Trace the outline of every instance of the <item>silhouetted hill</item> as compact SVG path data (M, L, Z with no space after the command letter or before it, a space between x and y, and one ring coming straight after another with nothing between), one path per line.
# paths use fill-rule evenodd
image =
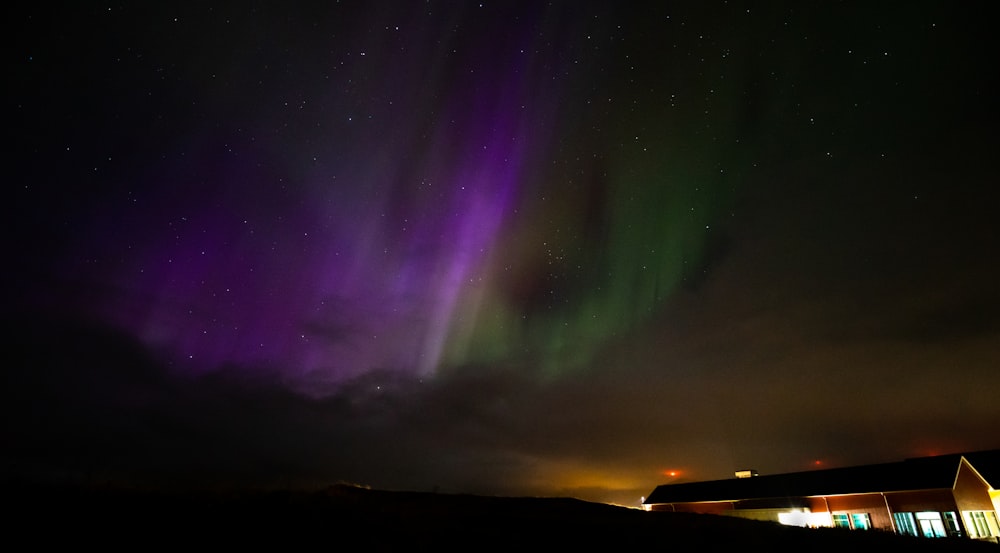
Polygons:
M229 547L271 545L289 549L320 547L342 548L348 544L369 551L425 550L456 547L493 548L514 546L527 548L550 547L671 549L680 548L759 550L848 551L998 551L998 546L959 539L937 540L910 538L885 533L826 529L804 529L720 516L644 511L565 498L511 498L372 490L353 486L335 486L315 492L177 493L42 488L13 490L7 496L8 526L15 536L30 537L32 545L94 545L128 548L171 544L198 548L211 544Z

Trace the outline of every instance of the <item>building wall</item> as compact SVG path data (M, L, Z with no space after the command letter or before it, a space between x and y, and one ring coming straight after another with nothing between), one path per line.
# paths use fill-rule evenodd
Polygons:
M963 461L960 467L954 490L955 501L959 510L965 511L972 510L993 510L994 506L991 500L989 492L989 486Z
M732 502L713 502L699 503L656 504L652 504L649 510L653 511L684 512L690 513L709 514L726 514L734 509Z
M745 519L761 521L773 522L777 523L781 521L781 515L789 512L789 508L759 509L742 509L742 508L723 513L727 515Z
M828 500L824 497L811 497L807 498L808 502L808 507L810 511L815 513L826 512L826 513L830 512L828 505Z
M931 490L905 492L886 492L886 497L893 512L909 512L932 511L945 512L957 510L954 496L951 489Z
M868 513L873 529L893 531L894 527L883 497L879 492L872 494L860 494L826 497L831 513L844 513L848 514L861 513Z

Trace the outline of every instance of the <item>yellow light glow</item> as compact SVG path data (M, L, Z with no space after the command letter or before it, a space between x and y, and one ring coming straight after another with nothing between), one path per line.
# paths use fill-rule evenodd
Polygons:
M823 512L812 513L807 509L796 509L791 511L780 513L778 515L778 521L782 524L791 526L808 527L832 527L832 518L829 513Z

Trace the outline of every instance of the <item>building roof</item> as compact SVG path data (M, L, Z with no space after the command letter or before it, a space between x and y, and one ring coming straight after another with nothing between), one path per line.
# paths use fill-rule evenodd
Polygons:
M964 454L960 453L930 457L915 458L897 462L743 478L663 485L658 486L643 503L650 504L720 501L735 501L753 499L791 497L830 496L847 494L939 489L951 489L954 485L960 464L960 459L964 456L992 487L997 488L1000 484L1000 450L992 450Z

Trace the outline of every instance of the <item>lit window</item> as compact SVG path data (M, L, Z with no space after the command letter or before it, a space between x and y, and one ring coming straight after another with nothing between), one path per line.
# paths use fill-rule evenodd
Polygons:
M871 529L871 524L869 515L866 513L852 513L851 516L851 524L852 528L866 530Z
M961 536L962 534L960 526L957 519L956 513L952 512L944 512L943 514L945 526L949 536Z
M965 511L963 513L967 526L972 537L981 538L1000 536L1000 525L998 525L996 514L992 511Z
M845 513L841 513L832 515L833 522L835 527L849 528L863 530L871 529L871 524L869 516L867 513L853 513L849 514Z
M898 533L904 535L917 536L916 526L914 520L913 514L906 512L893 513Z
M946 537L945 527L939 512L918 512L916 516L922 536L930 538L941 537Z

